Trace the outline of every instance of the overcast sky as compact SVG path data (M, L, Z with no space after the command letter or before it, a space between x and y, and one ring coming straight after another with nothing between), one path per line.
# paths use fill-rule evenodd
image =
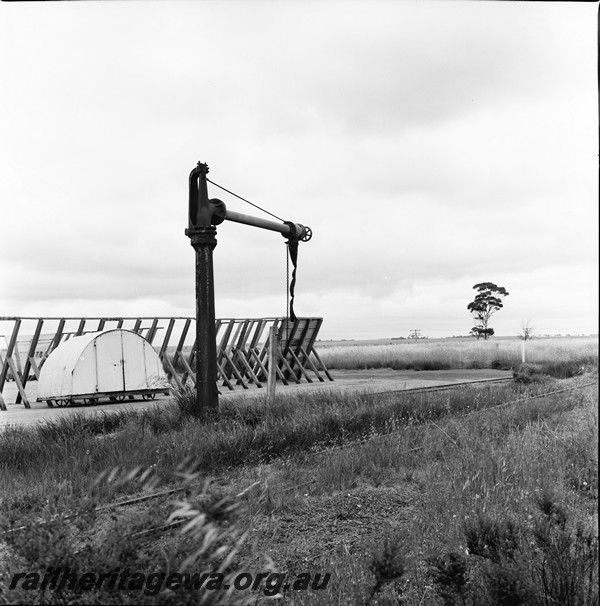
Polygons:
M300 246L295 309L298 316L323 316L322 338L371 338L405 336L414 328L431 337L467 334L473 324L467 309L476 282L493 281L511 293L491 323L498 335L517 335L528 320L537 334L598 333L598 180L597 5L593 3L339 1L90 2L0 3L0 315L194 315L194 252L187 237L188 175L199 160L209 164L211 179L283 218L311 226L314 239ZM217 317L264 317L285 315L285 244L280 234L227 222L218 227L215 267ZM231 210L269 217L209 184L209 196L222 199Z

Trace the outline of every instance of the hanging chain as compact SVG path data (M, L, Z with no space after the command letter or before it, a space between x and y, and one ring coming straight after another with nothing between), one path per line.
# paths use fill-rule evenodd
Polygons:
M289 266L289 240L286 243L286 331L288 339L290 330L289 323L289 315L290 299L289 295L290 291ZM261 207L253 203L239 195L207 178L206 180L213 185L262 211L283 222L283 219Z
M289 242L286 242L286 320L289 326L289 283L290 283L289 278Z

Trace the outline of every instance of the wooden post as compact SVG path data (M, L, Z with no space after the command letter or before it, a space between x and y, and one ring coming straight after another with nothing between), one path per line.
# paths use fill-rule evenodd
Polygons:
M7 380L9 368L9 361L11 361L14 349L18 346L17 343L18 335L21 324L21 318L16 318L11 337L8 343L8 347L5 354L6 358L0 364L0 410L7 411L4 401L1 397L5 382Z
M275 325L271 325L269 332L269 349L268 370L267 401L269 405L274 404L276 383L276 371L278 360L278 347L276 335L276 329Z
M29 379L29 373L31 366L31 362L35 355L37 345L41 332L43 324L43 319L39 319L30 346L24 368L22 378L22 384L24 389ZM16 403L19 404L23 398L24 405L28 408L31 408L26 397L22 397L20 392L17 394Z

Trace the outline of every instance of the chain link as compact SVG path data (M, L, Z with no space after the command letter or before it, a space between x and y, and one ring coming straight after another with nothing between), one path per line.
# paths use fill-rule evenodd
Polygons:
M286 242L286 320L289 325L289 284L290 284L289 277L289 242ZM289 330L289 326L287 327Z

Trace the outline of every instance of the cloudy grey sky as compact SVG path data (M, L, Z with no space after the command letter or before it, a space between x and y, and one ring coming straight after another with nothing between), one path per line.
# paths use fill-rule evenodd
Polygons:
M211 179L281 217L311 226L314 239L300 246L296 314L325 317L321 338L370 338L404 336L416 328L432 337L467 334L473 324L466 308L476 282L493 281L511 292L492 324L498 334L517 334L527 320L538 334L598 332L598 208L597 7L595 3L324 1L228 1L1 3L0 16L0 315L193 315L194 305L194 253L186 236L188 174L198 161L209 163ZM285 245L281 235L227 222L219 227L215 252L217 317L255 317L285 315ZM231 210L262 216L257 210L209 185L209 196L222 198Z

